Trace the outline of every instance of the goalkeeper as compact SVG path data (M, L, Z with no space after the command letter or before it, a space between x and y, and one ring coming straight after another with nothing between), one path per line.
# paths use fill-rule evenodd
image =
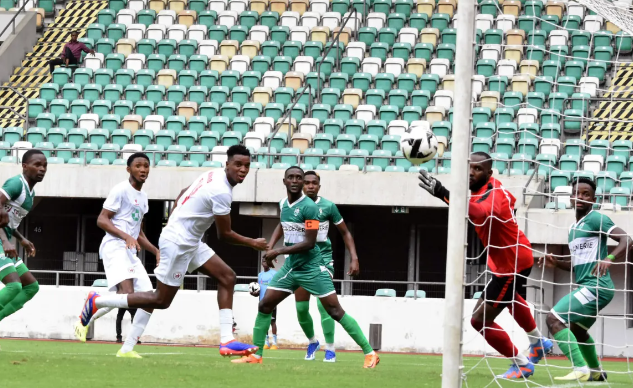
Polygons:
M620 228L614 225L610 218L594 210L596 184L589 178L579 178L572 185L571 201L576 213L576 222L570 226L568 239L571 261L560 260L550 255L539 259L539 265L573 271L575 282L579 287L561 299L548 314L546 321L549 329L561 350L572 363L574 369L569 375L554 378L557 380L570 381L606 381L606 373L602 372L594 341L587 331L595 322L599 311L606 307L614 297L614 286L609 271L614 261L626 261L627 255L633 247L633 240ZM607 250L608 237L619 243L610 255Z
M468 216L488 253L488 265L492 273L492 277L478 300L471 319L471 324L495 350L513 362L509 370L498 377L509 379L522 379L534 375L535 365L554 347L552 341L542 336L537 326L526 301L518 292L524 288L534 263L530 242L519 228L513 211L516 200L510 192L506 191L500 182L492 177L492 158L485 152L476 152L471 155L469 182L469 188L471 192L468 210ZM517 350L510 338L503 328L494 322L496 318L507 307L520 327L528 334L530 341L529 358ZM421 170L419 177L421 187L437 198L449 203L449 191L437 180L428 174L425 170Z

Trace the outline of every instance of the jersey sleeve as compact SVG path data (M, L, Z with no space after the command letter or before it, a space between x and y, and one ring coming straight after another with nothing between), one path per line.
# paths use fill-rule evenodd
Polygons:
M610 218L604 214L598 213L599 216L591 218L591 225L594 230L606 233L608 236L616 226Z
M9 200L13 200L17 199L22 194L23 184L19 177L14 177L7 180L2 187L1 191Z
M332 202L330 213L330 217L332 221L335 225L338 225L343 222L343 218L340 213L337 206L333 203Z
M222 193L216 195L212 197L212 211L214 215L221 215L219 216L230 214L231 210L232 196L228 193Z
M115 213L119 211L121 207L122 197L122 189L121 191L118 186L111 190L103 205L104 209L111 211Z
M305 230L318 230L319 226L318 216L319 212L316 204L312 205L306 206L302 208L302 214L304 218L305 224Z

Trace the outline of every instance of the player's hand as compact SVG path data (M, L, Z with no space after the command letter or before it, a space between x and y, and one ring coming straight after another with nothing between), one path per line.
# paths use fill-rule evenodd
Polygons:
M27 253L27 256L34 257L36 253L36 250L33 243L26 239L22 239L20 243L25 249Z
M360 271L359 266L359 262L357 257L353 257L350 262L350 266L349 270L347 274L348 275L352 277L358 276Z
M606 259L598 262L592 271L592 275L596 276L597 277L601 277L606 276L607 273L610 267L613 263L611 260Z
M139 244L137 240L130 236L127 236L125 240L127 250L128 249L136 249L137 252L141 250L140 244Z
M252 248L259 251L265 251L270 249L268 245L268 243L265 238L257 238L259 239L254 239L253 242Z
M267 250L263 257L266 261L269 267L274 268L273 262L279 254L275 249L271 249L273 250Z
M156 267L158 267L160 262L160 251L158 248L155 254L156 260Z
M552 255L548 254L547 253L544 257L540 257L538 261L538 264L539 268L542 268L544 264L546 268L556 268L557 266L557 261Z
M9 223L9 216L7 212L2 208L0 208L0 228L2 228L8 225Z
M2 243L4 251L5 256L11 258L18 258L18 254L16 248L11 242L7 241L5 242L3 241Z
M442 194L440 193L442 192L441 188L443 187L440 181L431 176L426 170L421 170L418 177L420 182L419 186L424 189L432 195L436 197L441 198Z

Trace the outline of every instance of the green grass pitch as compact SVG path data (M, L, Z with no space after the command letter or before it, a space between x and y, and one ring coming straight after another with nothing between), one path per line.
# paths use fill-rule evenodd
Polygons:
M236 365L221 357L215 348L139 345L136 349L145 359L118 359L114 356L120 345L92 343L86 344L56 341L0 340L0 386L15 388L66 388L125 387L140 388L205 387L257 388L278 387L382 387L441 387L441 356L426 355L381 354L381 364L374 370L362 369L363 355L358 352L338 352L336 364L322 363L323 352L319 352L316 362L303 361L304 351L292 350L265 351L264 365ZM465 387L477 388L492 387L582 387L578 383L554 383L550 377L566 374L567 370L537 366L537 374L527 382L492 381L492 373L503 373L508 367L508 361L491 358L465 357L465 369L468 373ZM611 373L608 383L583 383L583 387L606 386L620 388L633 386L633 375ZM617 362L604 362L605 370L627 372L627 363ZM549 365L568 366L566 360L548 360Z

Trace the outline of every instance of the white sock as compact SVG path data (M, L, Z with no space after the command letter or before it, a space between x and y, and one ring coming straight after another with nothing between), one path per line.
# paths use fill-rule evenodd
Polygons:
M220 329L221 339L221 343L226 343L234 340L234 337L232 329L233 323L233 318L232 309L220 309L219 312Z
M309 342L310 344L314 343L318 342L317 341L315 337L311 337L313 338L309 338Z
M335 351L335 347L334 344L326 344L325 348L326 350L334 352Z
M277 335L274 335L272 336L273 340L273 345L277 345Z
M374 353L376 352L372 350L370 353L365 354L365 356L370 355L376 354Z
M517 356L511 358L513 359L514 363L520 366L524 366L528 364L529 362L528 358L523 354L521 353L520 352Z
M142 335L149 321L151 314L141 309L138 309L135 315L133 324L131 329L126 338L121 350L122 353L126 353L132 351L134 347L137 343L139 339Z
M92 317L87 326L89 326L88 327L94 323L94 321L98 319L107 314L113 310L113 308L109 307L103 307L105 308L100 308Z
M528 337L529 337L530 343L531 345L535 345L538 344L542 337L542 335L539 329L537 328L536 328L532 331L527 333Z
M252 356L258 359L260 359L262 356L255 354L251 354Z
M112 295L100 296L96 298L95 303L98 309L99 308L109 307L114 308L129 308L127 299L128 295L126 294L114 294Z
M589 370L588 366L584 366L582 367L574 367L574 371L585 373L589 373L590 372L590 368Z

